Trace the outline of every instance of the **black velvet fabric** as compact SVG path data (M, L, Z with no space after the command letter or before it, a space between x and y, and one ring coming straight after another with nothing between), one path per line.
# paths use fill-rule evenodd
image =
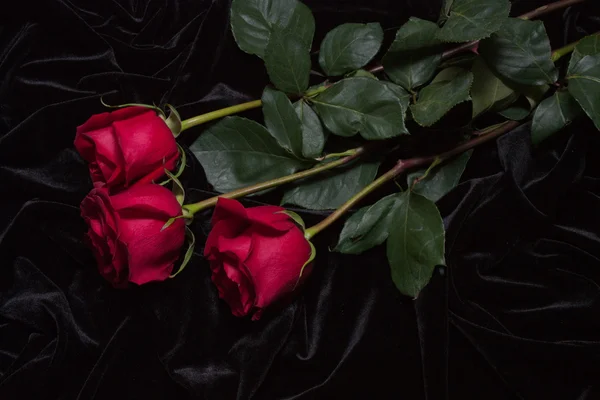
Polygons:
M194 228L199 243L190 265L177 279L127 290L112 289L98 274L93 257L82 241L86 228L79 216L78 204L91 188L87 167L72 146L76 127L92 114L104 111L99 99L102 94L108 103L140 102L173 103L185 117L258 98L268 79L261 61L238 50L228 28L229 0L206 0L24 0L7 2L0 19L0 399L173 399L532 399L589 400L600 398L600 137L590 122L577 122L538 149L531 147L527 125L475 151L460 185L439 202L447 229L447 267L437 269L432 281L416 302L400 295L394 287L382 246L355 257L328 252L338 231L335 227L317 238L318 255L314 272L298 299L285 308L266 313L258 323L233 317L213 287L206 261L201 256L210 213L199 216ZM381 22L389 35L410 16L436 20L440 0L306 0L317 21L317 42L331 28L343 22ZM554 48L600 29L600 7L596 0L544 17ZM198 163L194 161L183 177L191 201L212 195ZM546 4L547 0L514 1L513 16ZM308 224L318 222L323 213L302 212ZM182 143L189 144L202 130L186 132ZM260 110L244 114L259 119ZM247 204L269 200L257 197Z

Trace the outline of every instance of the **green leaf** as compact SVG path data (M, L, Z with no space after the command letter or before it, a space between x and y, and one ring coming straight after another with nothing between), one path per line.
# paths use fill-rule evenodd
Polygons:
M173 274L168 277L173 278L177 276L181 272L183 271L190 261L194 251L195 245L195 236L191 230L186 226L186 237L188 244L188 248L185 254L181 264L178 270Z
M583 56L576 64L570 64L567 72L568 90L581 106L590 119L594 122L596 128L600 130L600 54Z
M452 5L454 0L443 0L443 3L438 20L438 23L442 23L446 21L448 19Z
M303 100L300 100L294 104L294 109L301 122L302 138L302 153L305 158L316 158L321 156L326 140L326 135L323 129L320 119L313 109Z
M451 81L446 81L433 83L422 89L419 93L418 99L416 103L410 106L413 117L417 123L423 126L431 126L440 119L457 104L470 99L469 92L473 79L473 73L464 71Z
M433 202L437 202L454 188L457 186L470 158L472 151L468 151L445 163L436 166L427 173L428 169L424 169L410 173L407 177L407 181L413 192L425 197Z
M436 36L439 29L436 23L412 17L398 31L394 41L382 61L385 71L391 80L408 90L421 86L432 78L441 60L441 42Z
M558 132L580 115L582 111L581 108L574 98L567 91L557 91L550 97L541 102L534 112L532 124L532 142L537 145L549 137L553 134Z
M541 85L545 83L553 84L558 78L558 72L551 59L551 52L550 43L542 21L531 21L512 18L505 21L500 30L487 39L480 41L479 52L489 67L499 75L515 82L528 85Z
M527 85L511 84L510 86L520 94L524 95L529 104L531 110L537 106L544 98L550 87L548 84L533 86Z
M378 52L383 39L383 31L379 23L370 23L366 24L352 23L347 23L339 26L327 33L320 47L319 62L324 72L329 76L339 76L362 67L368 63Z
M542 100L551 86L545 84L543 85L536 86L517 84L511 81L508 85L518 96L516 100L506 109L498 113L508 119L519 121L528 117L531 112Z
M314 178L301 181L295 186L285 192L282 199L281 204L294 204L308 209L319 210L336 209L374 180L379 166L379 162L363 162L342 170L332 170L318 174Z
M309 8L297 0L233 0L231 7L231 26L233 35L240 49L248 53L264 58L266 49L273 31L288 31L302 42L305 48L311 48L315 27L315 21Z
M573 52L570 60L570 64L573 65L577 64L584 56L589 55L594 55L600 53L600 34L592 34L594 35L587 36L580 40L577 44Z
M301 122L296 113L288 97L282 92L271 89L267 87L264 91L262 96L263 112L266 126L271 134L276 140L280 146L288 151L298 158L302 158L303 142L303 134Z
M267 71L271 81L277 88L285 92L298 94L304 91L308 88L311 65L309 50L301 39L297 36L283 31L275 30L270 36L269 42L266 48L264 58Z
M372 73L366 70L362 69L359 69L355 71L350 72L344 76L348 78L353 77L365 77L370 78L375 80L379 79Z
M387 243L387 257L391 268L392 278L396 286L401 293L416 298L421 290L426 286L431 278L435 266L445 264L444 251L445 244L443 222L439 212L434 203L424 197L410 191L406 191L399 196L399 205L394 209L391 227Z
M499 29L508 17L510 9L510 2L507 0L454 0L451 5L449 17L436 36L446 42L464 42L482 39L488 37Z
M314 98L310 99L326 127L335 134L342 136L352 136L359 132L363 138L370 140L385 139L408 133L404 123L403 111L397 96L383 82L363 77L342 79Z
M487 66L484 60L478 56L473 65L473 84L471 88L471 94L473 105L473 118L487 111L502 109L515 101L518 97L514 90L503 83Z
M335 251L346 254L359 254L367 250L384 242L388 237L390 227L394 208L398 203L399 194L394 194L384 197L375 203L369 206L361 208L346 221L340 235Z
M479 56L475 54L470 52L469 53L463 54L458 55L444 61L440 64L438 68L442 69L450 67L460 67L466 69L471 69L474 60Z
M522 106L513 106L499 112L497 113L510 120L519 121L524 119L528 117L531 111L527 108Z
M291 174L299 170L311 167L311 162L300 160L279 146L275 139L269 133L266 128L253 121L238 117L226 117L210 127L200 135L190 148L203 167L209 183L213 186L215 190L223 193L268 180Z
M432 83L436 83L447 82L451 81L465 71L465 69L457 66L453 66L444 69L439 72L431 82Z
M404 89L402 87L391 82L383 81L387 88L395 94L402 108L403 112L403 117L408 109L411 97L411 94Z

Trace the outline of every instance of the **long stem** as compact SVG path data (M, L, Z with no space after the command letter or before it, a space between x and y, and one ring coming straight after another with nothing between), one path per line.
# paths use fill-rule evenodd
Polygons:
M305 230L305 238L308 240L342 216L346 212L366 196L387 182L393 179L401 173L402 165L399 161L395 166L363 189L361 191L346 202L326 218L319 223Z
M194 214L205 209L215 206L219 197L233 199L242 197L285 184L301 179L312 176L327 170L333 169L346 164L362 155L365 151L364 147L359 147L344 153L349 155L331 162L306 170L290 175L263 182L210 198L197 203L184 205L184 209L191 214Z
M398 161L395 166L350 199L334 212L317 224L305 230L305 237L309 239L330 225L338 219L347 211L359 202L366 196L384 184L394 179L408 170L418 167L422 167L435 162L443 162L456 156L466 151L496 138L506 133L520 125L521 123L517 121L507 121L488 133L465 142L446 152L436 155L412 158Z
M572 5L584 2L588 0L561 0L538 8L534 10L519 16L518 18L528 20L536 18L553 11L568 7ZM445 51L442 55L442 60L446 60L458 54L474 49L480 41L472 41Z
M193 117L182 121L182 132L192 127L217 119L227 116L239 113L243 111L260 107L262 103L261 99L248 102L228 107Z
M555 62L564 56L572 52L576 46L579 42L580 41L578 41L569 44L552 52L551 57L552 61Z
M562 0L546 5L542 6L534 10L519 16L519 18L527 20L531 19L536 18L541 15L573 5L587 1L585 0Z
M574 42L573 42L563 47L553 51L551 57L552 61L555 62L564 56L572 52L581 40ZM597 32L589 36L597 35L600 35L600 32Z

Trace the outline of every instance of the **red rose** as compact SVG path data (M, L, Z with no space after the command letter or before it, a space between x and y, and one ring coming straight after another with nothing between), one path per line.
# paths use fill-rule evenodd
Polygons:
M164 175L164 169L173 170L179 156L176 141L171 131L163 120L158 116L154 110L142 107L126 107L113 112L94 115L82 125L78 127L74 143L77 150L85 160L89 163L90 173L95 187L106 186L110 188L116 187L120 188L129 186L137 181L150 182Z
M135 186L111 196L107 188L94 188L81 203L81 214L89 226L87 238L95 256L100 273L115 287L126 287L129 281L140 285L152 281L162 281L168 278L179 255L185 239L185 223L183 219L176 219L169 227L162 231L161 229L170 218L181 215L182 209L173 193L160 185L149 184Z
M210 261L213 281L218 288L219 296L227 302L235 316L243 316L253 313L253 320L258 320L264 308L290 294L296 286L303 266L311 255L311 248L302 231L288 215L279 212L286 209L275 206L263 206L245 209L239 202L229 199L219 198L211 221L212 229L207 239L204 255ZM307 265L302 274L303 279L309 274L311 266Z

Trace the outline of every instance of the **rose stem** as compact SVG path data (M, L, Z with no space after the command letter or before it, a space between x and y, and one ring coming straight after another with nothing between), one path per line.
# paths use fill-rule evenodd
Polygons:
M474 134L477 138L467 141L448 151L436 156L418 157L405 160L399 160L393 168L377 179L345 203L321 222L310 228L305 231L306 238L309 239L319 232L324 229L340 217L349 209L377 188L387 182L402 174L408 169L433 163L441 163L463 152L497 137L517 127L520 123L513 121L507 121L490 130L486 129ZM552 60L555 61L559 59L563 56L572 52L579 40L556 50L552 52ZM594 34L600 34L600 32Z
M239 113L247 110L257 108L262 105L261 99L248 102L228 107L207 113L190 118L182 121L182 132L192 127L217 119L227 116Z
M259 100L252 101L228 107L190 118L182 121L182 132L195 126L227 116L236 114L248 110L261 107L263 101ZM553 11L564 8L569 6L587 1L588 0L561 0L538 8L520 16L521 19L532 19ZM480 41L473 41L461 45L447 51L442 54L442 60L445 60L463 52L470 50L477 45ZM368 69L368 71L375 74L383 71L383 66L379 64Z
M394 179L408 170L417 167L423 167L437 160L437 162L443 162L470 149L487 142L500 136L519 126L522 122L514 121L507 121L488 133L475 138L460 144L452 149L437 155L410 158L403 160L398 160L395 166L370 184L358 193L327 217L317 224L305 230L305 237L308 240L338 219L347 211L359 202L366 196L384 184Z
M552 52L551 58L553 62L555 62L564 56L572 52L581 40L570 43L570 44L567 45ZM589 36L600 35L600 31L599 31Z
M519 18L527 20L532 19L544 14L567 7L573 5L587 1L588 0L563 0L557 1L540 7L534 10L519 16Z
M338 154L344 156L343 158L306 170L278 178L263 182L250 186L235 190L231 192L219 195L196 203L184 205L183 208L191 214L194 214L205 209L215 206L219 197L234 199L242 197L304 178L312 176L321 172L335 168L346 164L362 155L365 151L365 147L360 147ZM328 156L323 158L329 158Z
M557 10L576 4L584 2L588 0L561 0L538 8L534 10L524 14L517 18L528 20L538 17L551 12ZM454 56L463 52L472 50L480 41L472 41L446 51L442 55L442 60L446 60Z

